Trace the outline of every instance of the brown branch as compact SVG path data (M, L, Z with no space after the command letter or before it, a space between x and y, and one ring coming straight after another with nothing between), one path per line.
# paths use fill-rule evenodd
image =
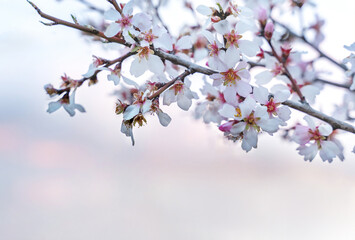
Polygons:
M157 97L176 82L176 81L180 80L184 80L184 78L191 74L193 74L194 73L188 70L185 70L185 72L181 74L167 83L165 84L160 88L155 93L148 97L149 100L151 100Z
M116 0L107 0L108 2L112 4L117 11L121 14L122 14L122 10L118 4Z
M77 24L69 22L56 18L41 11L35 4L28 0L27 0L31 5L38 13L41 17L46 19L52 21L52 24L57 25L63 25L72 28L77 29L84 32L103 38L110 42L114 42L125 45L126 46L131 46L122 39L116 37L112 37L110 38L105 36L104 33L99 31L95 29L90 28Z
M332 126L334 130L336 129L340 129L348 132L355 133L355 128L354 126L350 124L336 119L330 116L328 116L321 112L312 108L310 105L302 103L290 101L291 100L286 100L286 101L282 103L282 104L305 113L309 115L317 118L323 121L328 123Z

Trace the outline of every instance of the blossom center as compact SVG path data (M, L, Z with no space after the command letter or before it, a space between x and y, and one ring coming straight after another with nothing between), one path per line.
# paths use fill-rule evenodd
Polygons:
M236 80L240 80L241 79L238 74L238 71L237 71L233 69L229 69L228 71L220 73L224 76L225 81L224 79L224 85L227 86L227 85L229 86L234 85L236 84Z
M239 39L243 38L242 37L242 35L238 35L235 31L234 29L229 33L225 34L224 36L227 41L226 46L227 48L232 45L236 46L237 48L239 47L238 44Z
M140 49L138 51L138 55L140 59L144 58L144 56L147 60L149 56L149 54L153 54L154 52L147 46L144 47L140 47Z
M117 21L121 26L123 28L129 27L131 24L131 20L132 16L129 16L127 17L123 15L121 19Z

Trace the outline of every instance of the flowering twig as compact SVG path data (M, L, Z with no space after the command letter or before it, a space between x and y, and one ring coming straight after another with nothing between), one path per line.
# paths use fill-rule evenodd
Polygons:
M177 81L180 80L184 80L185 77L191 74L193 74L193 72L189 70L185 70L183 73L178 76L167 83L165 84L160 88L155 93L148 97L149 100L151 100L157 97L167 89L171 86Z
M284 69L284 74L288 77L291 82L293 90L296 92L299 97L301 102L304 103L306 102L305 98L301 92L300 89L295 80L290 73L287 68L285 61L284 62L280 56L279 56L275 50L273 44L272 46L271 40L267 40L268 43L271 48L273 55L275 56L279 63L281 63Z

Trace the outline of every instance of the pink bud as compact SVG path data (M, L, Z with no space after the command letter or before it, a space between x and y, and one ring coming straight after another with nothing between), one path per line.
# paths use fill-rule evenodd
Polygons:
M265 25L267 20L267 13L266 9L262 8L260 8L258 12L258 20L260 23L262 27L263 29Z
M272 22L268 22L265 27L264 31L264 35L267 40L270 40L272 37L274 29L274 24Z

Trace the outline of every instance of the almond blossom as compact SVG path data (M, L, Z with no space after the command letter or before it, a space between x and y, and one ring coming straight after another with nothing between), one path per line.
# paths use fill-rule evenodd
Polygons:
M190 82L186 77L183 81L179 80L174 83L170 88L163 93L163 104L168 106L172 103L176 101L178 106L182 109L186 111L191 107L192 103L192 99L198 99L198 97L196 93L191 91L189 87L190 87L191 83Z
M68 91L60 100L59 100L55 102L50 102L48 105L47 113L52 113L63 107L68 114L72 117L75 115L75 110L77 110L80 112L85 112L85 110L83 106L75 103L75 97L76 89L73 91L71 95L70 96Z
M340 160L344 159L341 148L334 142L329 139L329 135L332 134L333 130L331 126L327 124L316 125L310 116L305 116L304 119L308 124L308 126L298 125L296 126L293 137L292 137L294 141L300 145L297 149L299 152L299 154L304 156L304 160L312 161L319 151L320 158L324 161L332 162L334 158L338 156Z
M257 104L255 100L249 95L244 101L237 106L233 106L229 104L224 104L222 109L219 112L222 116L231 119L239 121L231 127L230 130L231 135L236 137L240 136L242 140L242 149L248 152L253 148L257 148L258 133L262 130L271 134L276 132L279 127L279 121L275 119L270 119L267 112L267 107Z

